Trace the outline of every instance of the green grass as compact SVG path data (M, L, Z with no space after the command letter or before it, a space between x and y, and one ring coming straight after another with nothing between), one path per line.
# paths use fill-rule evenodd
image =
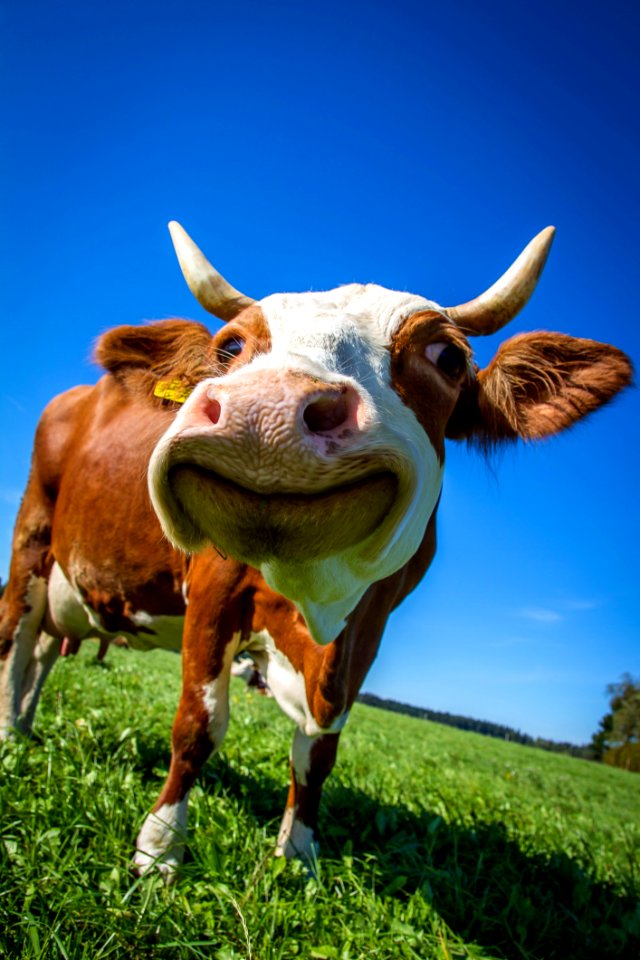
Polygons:
M189 853L178 882L168 888L155 876L136 879L129 870L133 840L167 773L169 732L179 690L179 660L168 653L139 654L112 649L104 666L96 664L87 652L58 664L47 686L38 718L39 742L13 741L0 749L0 956L11 958L215 958L219 960L394 958L579 960L640 957L640 776L357 705L346 729L336 770L327 784L321 815L322 856L317 877L272 856L287 785L287 759L293 727L274 705L233 681L231 726L222 753L209 763L191 797Z

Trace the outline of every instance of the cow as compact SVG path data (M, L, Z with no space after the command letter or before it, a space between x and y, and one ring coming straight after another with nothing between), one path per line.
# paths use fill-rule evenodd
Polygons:
M243 654L235 658L231 666L231 675L240 679L245 683L247 687L255 690L260 694L264 696L270 697L271 693L264 679L252 658Z
M4 664L0 690L0 723L5 736L30 730L43 681L58 655L86 637L125 637L132 647L182 649L184 681L172 733L172 759L167 779L138 836L134 864L141 873L155 866L169 878L182 862L189 791L208 757L221 746L227 725L229 679L234 658L243 651L252 658L279 705L296 725L290 759L290 786L275 853L314 863L320 791L335 762L340 732L379 646L388 616L420 582L434 557L446 438L485 447L555 435L608 401L633 377L629 358L613 346L550 332L523 333L505 341L484 370L474 363L469 338L494 333L515 316L534 292L555 232L547 227L533 239L503 276L479 297L454 307L371 284L349 284L327 292L270 295L256 302L224 280L178 223L169 227L182 271L193 294L224 325L214 334L198 322L176 319L110 329L97 342L95 356L106 372L96 385L75 387L49 403L37 428L31 471L15 529L9 581L1 604L0 641Z

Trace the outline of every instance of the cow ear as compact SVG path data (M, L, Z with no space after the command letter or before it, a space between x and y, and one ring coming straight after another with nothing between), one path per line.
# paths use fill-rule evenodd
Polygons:
M579 339L556 333L539 332L517 335L502 344L492 362L479 373L468 391L464 391L448 425L447 436L454 438L466 438L488 448L502 441L521 439L538 439L559 433L609 401L624 387L631 383L633 372L629 358L617 348L591 340Z
M192 354L195 350L201 357L210 344L211 335L205 326L194 321L180 320L167 320L154 322L138 326L119 326L108 331L98 339L94 352L94 360L114 375L135 368L164 371L180 364L180 360L188 350Z

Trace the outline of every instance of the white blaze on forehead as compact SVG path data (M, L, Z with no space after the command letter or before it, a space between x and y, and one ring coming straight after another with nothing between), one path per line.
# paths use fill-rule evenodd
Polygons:
M436 304L418 296L392 291L378 286L353 284L327 292L271 295L259 303L270 330L272 349L249 364L251 368L300 370L323 379L351 383L358 392L368 413L367 448L374 456L377 449L398 456L400 486L397 501L386 521L366 541L326 559L292 563L273 560L260 566L269 586L296 602L317 642L333 641L370 584L399 570L418 549L441 490L442 465L429 439L415 417L391 387L389 344L404 319L420 310L441 310Z
M301 373L327 383L350 387L359 398L357 416L358 430L352 438L347 455L396 476L399 491L387 518L365 540L325 559L289 562L277 558L259 565L268 585L297 604L315 641L325 644L335 639L369 586L399 570L417 551L440 494L443 466L432 444L413 412L405 406L391 385L389 346L404 319L419 311L442 311L436 304L416 295L391 291L378 286L353 284L327 292L271 295L258 304L270 333L271 349L214 381L218 387L231 391L236 384L243 387L247 381L255 392L263 372L265 393L272 374ZM165 510L165 499L171 505L168 477L164 468L171 455L172 444L189 423L194 399L200 399L209 382L204 381L187 401L156 448L150 462L149 474L151 499L168 535L178 541L170 508ZM299 429L299 422L291 422L286 429ZM260 438L268 445L269 436Z
M373 284L352 284L329 291L298 294L276 294L261 300L259 305L268 323L271 339L271 357L288 360L299 359L304 369L315 362L322 368L351 378L367 387L371 375L388 383L388 347L392 337L406 317L420 310L440 310L437 305L419 296L389 290Z

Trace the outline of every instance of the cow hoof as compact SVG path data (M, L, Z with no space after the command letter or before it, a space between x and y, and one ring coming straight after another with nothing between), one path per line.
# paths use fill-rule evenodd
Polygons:
M154 856L142 850L137 850L132 861L132 869L137 876L141 877L151 872L158 871L162 877L166 884L173 884L177 878L178 869L181 865L181 858L174 856Z
M133 862L134 868L140 876L155 868L170 882L175 878L176 871L182 863L186 833L187 797L177 804L164 804L147 816L136 842L136 852Z
M319 850L319 843L315 841L313 829L294 817L290 807L285 812L279 834L275 857L284 857L289 860L297 859L303 863L311 876L316 876Z
M27 741L42 745L44 741L40 735L34 733L30 725L23 725L18 720L14 726L3 726L0 730L0 743L5 742L12 742Z
M310 848L304 852L295 850L290 846L285 849L279 846L275 850L274 856L278 858L286 858L288 862L295 864L299 867L302 876L306 879L319 880L319 864L318 857L319 845L315 843Z

